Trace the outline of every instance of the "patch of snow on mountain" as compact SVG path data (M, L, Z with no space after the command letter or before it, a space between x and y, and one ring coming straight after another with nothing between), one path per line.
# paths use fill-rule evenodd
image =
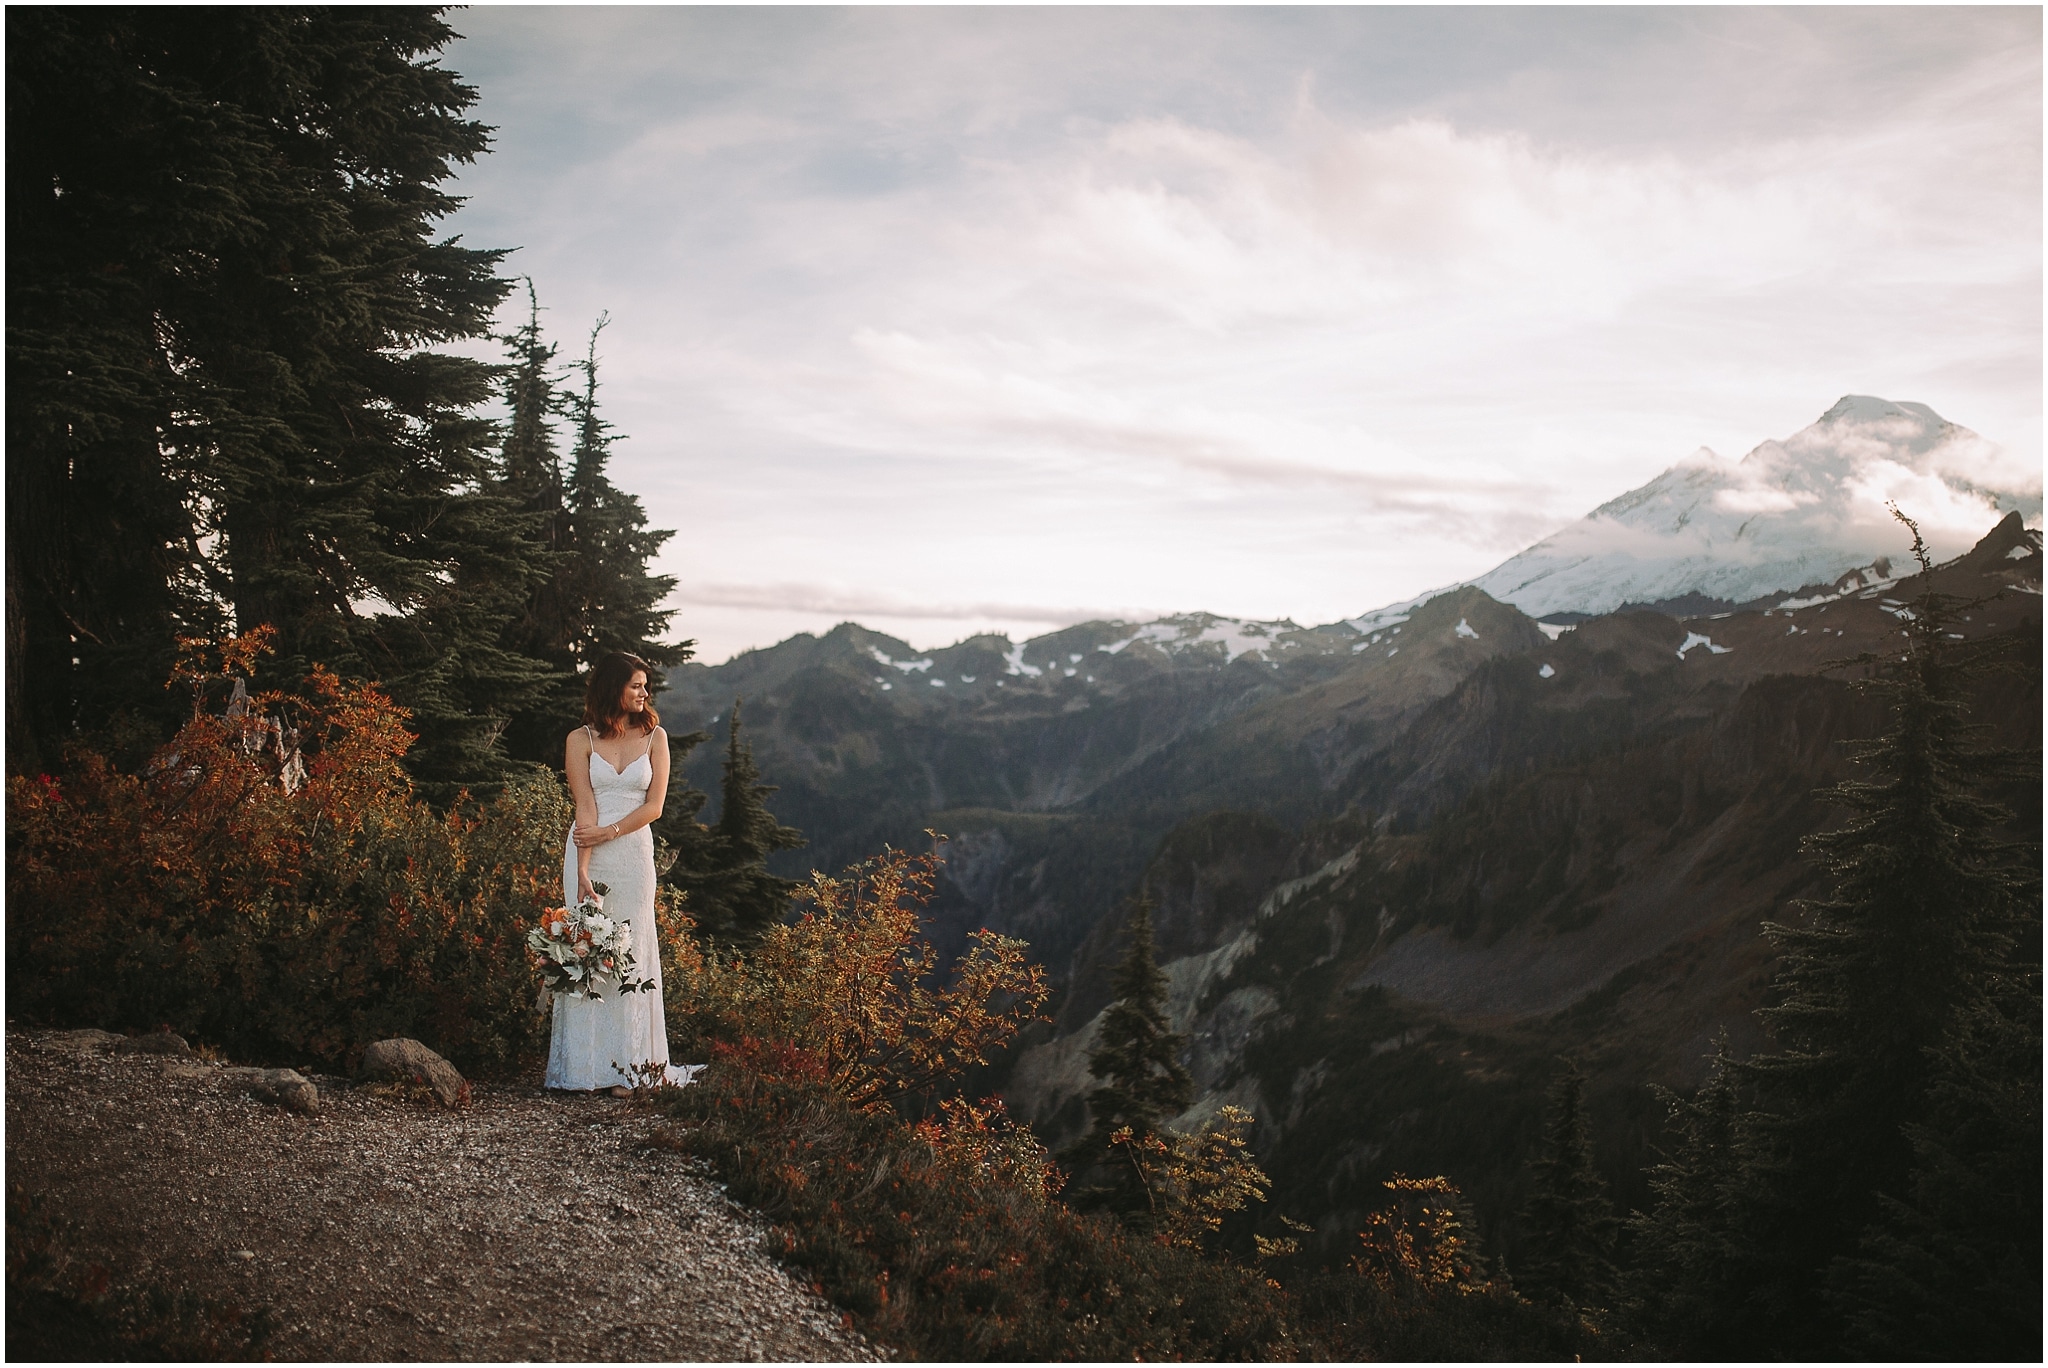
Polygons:
M1575 629L1576 624L1560 624L1544 622L1539 622L1535 625L1552 641L1558 640L1562 635Z
M1299 630L1290 620L1264 621L1222 618L1207 614L1192 614L1161 619L1137 628L1131 636L1096 648L1113 656L1135 643L1146 643L1176 656L1200 648L1220 646L1226 663L1253 652L1269 653L1288 644L1278 641L1279 634Z
M1475 640L1478 640L1478 633L1471 627L1466 619L1461 617L1460 621L1454 629L1454 633L1458 636Z
M1034 678L1041 676L1043 672L1039 667L1030 665L1023 660L1024 644L1017 644L1005 655L1006 673L1012 676L1026 676Z
M928 671L934 663L930 658L906 661L895 661L879 648L871 646L869 650L873 657L882 664L906 673L913 671Z
M1546 663L1541 666L1538 673L1540 678L1545 679L1553 678L1556 672L1550 664Z
M1848 395L1811 426L1782 441L1766 441L1736 463L1704 449L1505 562L1472 583L1534 617L1564 610L1604 614L1628 602L1653 602L1695 592L1739 602L1833 580L1846 568L1905 556L1911 537L1885 506L1893 501L1917 520L1937 561L1965 552L2009 509L2038 525L2042 507L2041 472L1921 404Z
M1344 620L1343 625L1348 626L1361 635L1369 635L1380 632L1407 621L1414 610L1429 600L1446 591L1446 589L1437 589L1413 599L1372 611L1352 619Z
M1890 575L1888 559L1881 558L1872 565L1848 572L1837 580L1832 591L1801 597L1788 597L1767 610L1767 614L1781 612L1790 613L1805 608L1828 604L1855 595L1868 598L1894 586L1899 581Z
M1709 636L1694 632L1688 634L1684 644L1675 652L1681 660L1685 659L1688 652L1698 647L1704 646L1710 654L1727 654L1732 648L1715 645Z

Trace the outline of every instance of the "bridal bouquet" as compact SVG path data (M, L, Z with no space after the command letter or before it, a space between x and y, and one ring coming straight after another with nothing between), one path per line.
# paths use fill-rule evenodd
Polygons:
M531 929L526 942L543 980L544 989L556 994L601 999L606 991L625 993L654 990L653 979L635 979L636 964L630 945L630 921L608 918L598 900L592 898L571 909L553 908L543 912L541 924ZM600 899L606 890L602 884L595 886Z

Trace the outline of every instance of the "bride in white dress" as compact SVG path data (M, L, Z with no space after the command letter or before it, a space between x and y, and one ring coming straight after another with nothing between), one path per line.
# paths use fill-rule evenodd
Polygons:
M660 955L654 914L655 874L651 823L662 815L670 765L667 737L649 700L647 663L630 654L612 653L592 667L586 695L585 724L567 737L565 768L575 804L575 820L565 847L564 905L591 898L594 884L605 884L604 909L613 920L629 919L636 972L657 984L651 991L606 994L598 1000L560 995L554 999L551 1046L544 1086L553 1089L584 1091L604 1089L623 1097L657 1065L668 1083L686 1084L700 1067L670 1065L662 1002Z

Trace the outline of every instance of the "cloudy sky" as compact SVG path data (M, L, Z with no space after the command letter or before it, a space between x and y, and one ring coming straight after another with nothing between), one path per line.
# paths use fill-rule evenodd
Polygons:
M478 87L497 148L460 178L468 243L513 247L567 356L601 310L604 402L623 433L614 472L676 536L661 565L679 578L676 626L709 661L852 618L926 648L990 629L1021 639L1076 620L1194 610L1323 623L1474 575L1706 444L1729 457L1808 425L1845 392L1919 401L2036 462L2042 437L2041 11L2037 9L635 9L482 7L457 12L448 63Z

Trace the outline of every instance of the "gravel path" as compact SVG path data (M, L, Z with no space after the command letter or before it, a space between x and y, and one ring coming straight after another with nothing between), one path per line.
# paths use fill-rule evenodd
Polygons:
M156 1285L271 1313L276 1330L264 1347L273 1358L321 1360L872 1360L880 1356L835 1311L759 1251L759 1227L683 1156L658 1147L661 1119L629 1102L477 1086L472 1107L453 1113L320 1077L321 1112L306 1117L251 1099L205 1061L80 1048L65 1034L8 1032L6 1044L6 1157L9 1188L41 1196L59 1250L76 1264L104 1264L117 1284Z

